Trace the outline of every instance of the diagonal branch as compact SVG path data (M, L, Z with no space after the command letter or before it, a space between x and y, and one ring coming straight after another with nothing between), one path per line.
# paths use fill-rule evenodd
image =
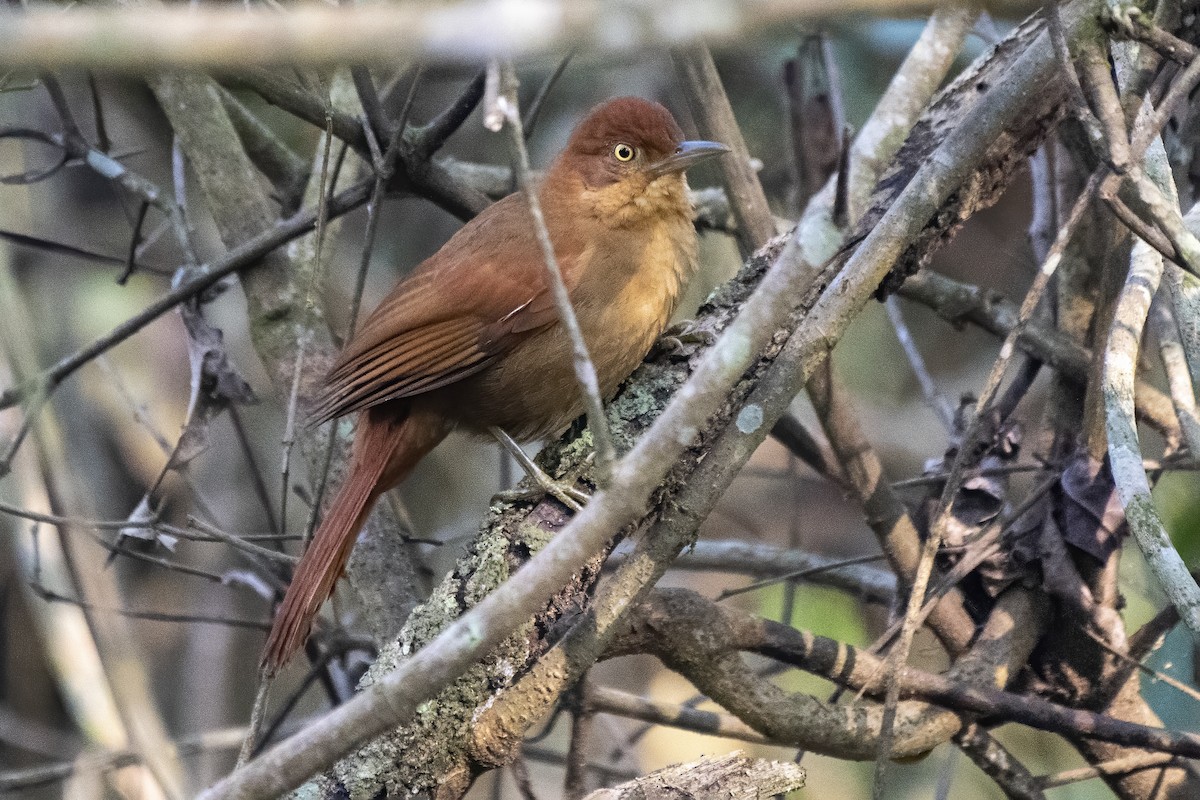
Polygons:
M1141 449L1133 417L1133 379L1137 369L1140 338L1163 271L1163 258L1143 241L1134 245L1128 276L1119 296L1105 354L1104 387L1109 456L1115 485L1131 529L1147 563L1196 640L1200 642L1200 588L1172 543L1150 495L1150 486L1141 461ZM1147 163L1166 187L1173 189L1165 152L1157 140L1146 155Z

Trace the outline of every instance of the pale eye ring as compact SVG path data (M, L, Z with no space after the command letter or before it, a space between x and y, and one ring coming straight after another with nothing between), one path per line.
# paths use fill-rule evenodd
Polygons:
M614 157L620 162L629 162L635 157L636 151L634 147L624 143L618 143L614 148L613 153Z

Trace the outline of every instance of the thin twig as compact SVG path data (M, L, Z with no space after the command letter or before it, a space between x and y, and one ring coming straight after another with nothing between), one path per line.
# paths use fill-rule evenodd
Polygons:
M787 575L790 580L804 579L814 584L832 587L860 596L863 601L888 604L894 601L896 589L895 575L887 570L848 564L839 560L801 550L735 540L703 540L686 549L672 564L673 569L742 573L755 576L774 576ZM620 566L630 555L633 548L624 544L613 552L605 565Z
M89 91L92 101L92 105L98 148L103 152L108 152L112 146L108 134L101 94L94 73L89 70L87 77Z
M116 530L129 526L129 520L91 520L66 517L19 508L0 501L0 513L6 514L36 522L48 523L57 526L83 528L90 528L100 530Z
M880 561L887 557L883 554L873 554L837 560L828 563L794 571L755 582L746 586L724 590L714 599L718 602L736 596L777 584L781 582L791 583L800 581L831 570L839 570L845 567Z
M64 358L35 378L0 393L0 410L14 406L44 382L53 387L91 360L127 339L176 306L201 294L230 274L258 264L264 254L293 239L308 233L316 224L317 212L310 209L285 220L229 251L221 258L209 263L206 270L172 290L140 312L119 325L109 333L73 354ZM369 197L370 182L362 182L338 194L329 205L329 217L339 216L366 202Z
M287 407L284 432L281 443L280 464L280 533L287 536L288 526L288 500L290 493L290 478L291 454L296 438L297 414L300 383L303 372L303 365L309 339L302 330L297 329L297 338L296 355L293 370L293 377Z
M708 735L763 744L771 743L773 739L755 730L731 715L710 711L698 710L690 705L664 702L597 685L592 690L590 705L595 712L606 713ZM706 698L701 695L696 699L702 703Z
M1177 756L1161 753L1145 753L1112 760L1089 766L1066 770L1037 778L1039 785L1046 789L1053 788L1096 778L1123 775L1147 769L1163 767L1176 760Z
M569 52L560 59L554 69L540 86L533 99L529 104L522 122L524 133L524 137L527 141L531 136L550 93L561 77L571 60L573 53Z
M380 102L379 96L369 70L363 66L353 66L350 70L359 101L363 110L369 134L374 137L376 142L381 142L391 138L387 120Z
M1162 682L1196 702L1200 702L1200 691L1166 673L1148 666L1131 658L1125 653L1115 648L1093 631L1084 629L1084 633L1115 658L1151 677L1156 682Z
M260 672L257 689L246 734L243 740L236 763L237 768L243 765L253 756L262 727L267 706L270 688L272 683L264 667Z
M145 611L119 607L103 606L83 600L66 596L51 590L31 580L29 584L34 592L45 601L69 604L90 611L106 614L115 614L123 617L165 622L193 624L211 624L265 631L271 626L265 621L243 619L210 615L164 612Z
M886 309L894 330L920 386L927 405L932 409L947 431L953 433L955 428L954 410L947 399L938 389L903 317L899 302L895 295L890 295L885 302Z
M277 564L291 566L298 561L296 557L257 545L241 537L224 531L216 526L194 516L189 516L188 525L201 531L259 560L265 561L269 564Z
M510 134L510 143L518 185L527 202L543 258L548 283L553 295L559 318L572 344L574 371L585 406L589 426L596 448L596 476L602 488L608 485L615 459L615 448L604 412L597 375L565 285L542 210L537 188L532 181L527 149L525 143L517 98L517 78L511 62L494 63L488 73L496 69L499 93L494 99L494 105L485 110L485 123L496 133L506 124Z
M136 215L127 255L126 266L116 279L117 285L124 285L133 274L136 268L136 260L139 247L142 241L141 232L151 203L143 199L139 204L138 211Z
M336 178L332 178L330 172L330 157L333 139L331 124L327 116L327 128L321 144L321 168L317 190L319 201L318 214L313 251L313 264L305 291L306 297L306 307L313 307L315 293L323 277L321 256L324 248L326 229L329 221L328 210L330 194L335 186ZM337 435L338 424L329 425L319 460L320 466L304 531L304 544L306 549L315 533L331 468ZM311 322L304 326L306 336L312 326ZM376 175L374 187L378 188L380 181ZM374 162L381 168L381 159Z
M359 269L356 278L352 300L348 330L348 337L356 331L366 281L380 218L384 189L392 175L403 138L403 128L401 125L392 133L386 150L375 165L375 179L370 200L367 205L367 224L362 247ZM406 116L412 104L417 84L414 79L414 84L406 102L402 117Z
M397 119L397 129L402 137L408 123L417 92L424 76L424 69L422 65L418 64L415 68L413 76L403 105Z
M283 537L283 532L275 515L266 484L265 476L262 468L258 461L243 422L241 412L236 404L230 404L228 411L237 441L249 469L255 494L258 499L266 519L268 529L279 537Z

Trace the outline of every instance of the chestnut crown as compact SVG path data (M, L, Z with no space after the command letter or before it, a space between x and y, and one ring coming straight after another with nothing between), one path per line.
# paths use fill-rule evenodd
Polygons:
M618 182L628 176L639 173L649 180L671 173L681 173L691 165L729 151L725 146L711 142L686 142L681 129L669 111L662 104L635 97L621 97L606 102L593 109L577 126L556 165L568 165L582 174L586 183L594 187Z

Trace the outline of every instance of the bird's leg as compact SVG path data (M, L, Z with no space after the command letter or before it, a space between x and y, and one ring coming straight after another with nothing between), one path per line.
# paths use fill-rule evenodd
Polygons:
M672 355L689 355L696 350L698 346L708 346L713 344L717 338L716 334L699 326L694 320L680 320L669 326L661 335L654 345L655 350Z
M521 499L529 499L547 494L552 495L569 508L577 512L582 509L582 505L590 499L586 493L574 487L553 479L532 461L519 445L501 428L493 426L488 429L496 439L503 445L522 467L529 478L539 486L538 490L523 490L517 489L501 492L496 495L506 500Z

